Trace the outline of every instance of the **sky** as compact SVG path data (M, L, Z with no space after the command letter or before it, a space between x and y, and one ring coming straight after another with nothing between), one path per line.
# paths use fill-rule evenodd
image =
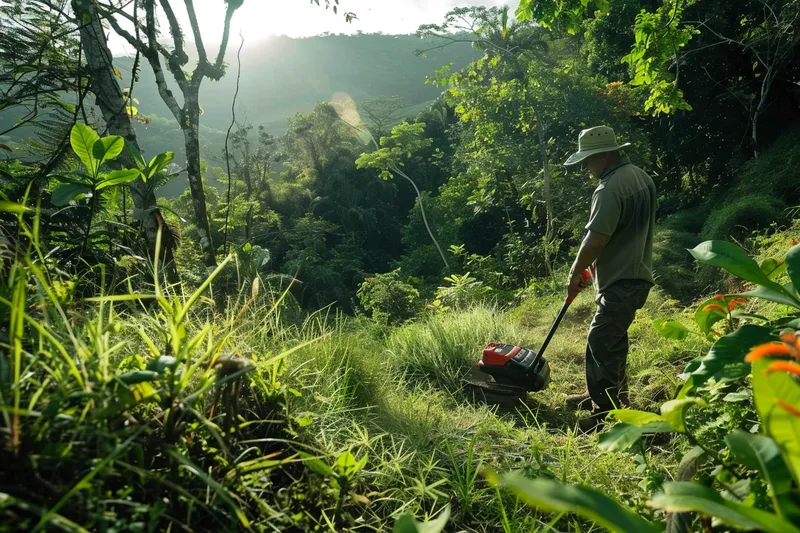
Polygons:
M240 30L245 39L245 48L269 36L284 35L291 37L306 37L325 33L354 33L360 30L366 33L382 32L389 34L413 33L420 24L441 22L446 12L455 7L475 5L509 5L515 9L518 0L340 0L338 15L324 8L324 0L320 0L321 5L311 4L309 0L246 0L233 17L231 28L231 42L238 42ZM194 0L195 7L206 47L211 54L212 45L221 38L225 7L223 0ZM112 34L110 45L115 56L132 54L131 47ZM191 34L181 1L173 1L172 5L178 12L188 38ZM358 18L347 24L342 13L346 11L353 12Z

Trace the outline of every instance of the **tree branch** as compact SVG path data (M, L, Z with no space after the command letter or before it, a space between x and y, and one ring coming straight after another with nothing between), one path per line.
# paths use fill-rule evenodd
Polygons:
M195 45L198 53L199 61L200 65L204 65L208 63L206 51L203 42L193 3L193 0L184 0L188 14L188 16L195 41ZM169 0L161 0L162 6L169 5ZM228 28L229 18L226 13L226 29ZM227 35L223 38L227 41Z
M146 19L147 21L146 30L148 37L148 42L149 48L143 55L147 57L155 76L159 93L163 100L170 110L179 124L183 124L183 111L168 86L163 71L159 55L156 48L155 17L155 13L154 0L145 0ZM177 80L182 90L184 90L185 82L185 76L183 82L179 79Z
M228 5L225 17L222 40L213 68L214 74L210 76L214 79L219 79L222 75L222 65L226 51L229 37L231 19L234 13L241 4L241 1L232 1L228 1Z
M172 8L168 0L162 0L161 5L167 17L169 23L171 35L175 46L174 53L176 59L181 65L185 65L188 61L188 57L184 49L184 41L182 31Z

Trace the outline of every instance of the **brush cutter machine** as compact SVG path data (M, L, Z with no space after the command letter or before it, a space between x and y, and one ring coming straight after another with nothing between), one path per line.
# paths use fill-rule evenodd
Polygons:
M551 368L550 364L544 359L543 354L574 298L567 297L538 352L512 344L490 343L484 348L481 360L465 379L467 387L471 390L476 398L490 403L503 403L520 399L528 393L543 390L549 384ZM581 275L586 282L592 277L586 269Z

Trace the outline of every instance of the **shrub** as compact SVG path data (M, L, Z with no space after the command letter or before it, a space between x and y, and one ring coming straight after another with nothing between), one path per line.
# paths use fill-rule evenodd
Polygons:
M709 239L727 239L732 237L739 241L752 231L766 227L779 216L784 207L783 202L773 197L765 195L754 195L740 198L734 201L724 202L723 206L711 212L703 226L702 235Z
M449 286L440 286L437 291L433 305L437 310L444 311L451 308L456 309L464 309L471 306L485 301L489 294L494 289L473 277L468 272L463 275L454 274L443 279L448 282Z
M400 323L414 317L420 309L419 291L409 284L398 279L400 270L396 269L390 272L376 275L370 278L366 278L358 290L357 295L361 306L372 315L375 320L382 322Z

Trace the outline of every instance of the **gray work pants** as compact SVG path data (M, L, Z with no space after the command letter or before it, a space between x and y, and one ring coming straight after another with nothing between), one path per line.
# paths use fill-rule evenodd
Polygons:
M597 311L590 325L586 353L586 379L588 391L596 408L596 412L605 412L619 407L619 395L622 388L627 396L626 371L628 348L628 329L634 320L637 310L643 307L648 296L651 284L641 280L619 280L601 292L596 299Z

